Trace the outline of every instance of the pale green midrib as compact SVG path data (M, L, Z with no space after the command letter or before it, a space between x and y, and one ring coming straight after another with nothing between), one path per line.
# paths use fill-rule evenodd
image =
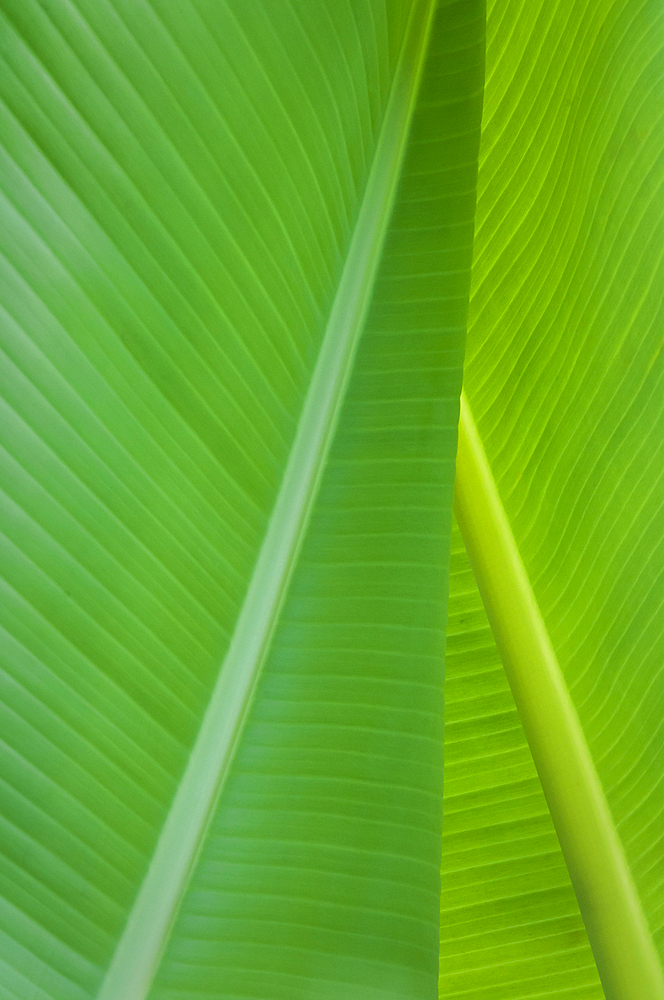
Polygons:
M455 512L545 794L579 904L607 1000L664 1000L664 976L627 862L584 735L526 573L466 398L462 393L455 491Z
M148 994L226 778L241 733L304 534L346 390L357 345L362 330L395 197L430 32L436 0L420 0L413 6L363 201L283 479L236 627L198 734L147 871L96 1000L143 1000Z

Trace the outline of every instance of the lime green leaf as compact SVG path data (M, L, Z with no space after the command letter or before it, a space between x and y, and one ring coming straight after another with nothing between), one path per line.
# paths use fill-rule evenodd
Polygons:
M617 997L656 997L664 994L664 981L640 902L591 754L503 509L467 402L462 394L455 501L459 523L542 784L606 989Z
M561 692L580 724L581 752L598 778L598 822L582 862L578 850L591 831L585 821L569 832L589 798L572 778L563 797L555 789L570 742L562 728L526 722L544 790L566 855L607 998L663 997L664 905L662 714L663 707L661 607L664 594L661 553L664 530L660 452L664 431L659 354L663 341L664 158L662 136L664 29L659 5L560 3L548 5L494 5L488 19L487 75L465 387L516 548L562 677ZM504 908L503 936L482 943L472 922L480 893L467 881L459 894L446 949L467 915L465 948L474 950L467 973L449 979L446 993L477 990L477 996L599 995L589 979L584 987L572 969L574 941L562 940L569 901L545 881L559 860L543 853L528 878L524 862L535 855L526 837L521 854L514 852L514 906ZM499 619L495 597L509 586L503 565L495 566L496 522L486 520L479 543L500 583L487 603L503 649L523 629L523 614ZM561 954L561 968L539 978L530 960L529 939L538 937ZM467 781L479 800L490 791L479 754L466 765ZM490 881L492 857L498 873L502 840L487 833L480 863ZM527 719L542 691L524 700L523 681L530 683L535 662L512 685ZM540 881L542 906L527 919L525 894ZM495 831L506 805L485 809L485 831ZM560 752L542 754L542 739L560 740ZM468 640L469 658L485 655ZM490 977L501 984L502 994L489 991ZM609 889L614 876L624 884L620 891ZM507 948L502 958L494 950L498 940ZM578 947L578 971L588 955Z
M543 791L459 530L455 524L452 540L445 690L445 779L441 919L440 998L471 996L480 1000L507 1000L543 996L599 1000L604 996L583 922Z
M436 991L442 775L442 668L454 455L470 268L483 66L484 14L480 3L317 2L176 0L7 0L2 6L2 420L2 663L0 996L23 1000L134 1000L144 997L428 998Z

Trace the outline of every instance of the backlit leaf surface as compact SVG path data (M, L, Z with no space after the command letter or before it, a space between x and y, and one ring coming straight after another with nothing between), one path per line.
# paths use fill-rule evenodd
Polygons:
M487 28L487 70L470 315L464 384L506 512L603 787L649 929L661 958L664 947L664 868L662 828L664 801L662 630L664 506L661 452L664 435L661 352L664 327L664 156L663 152L664 40L661 4L649 3L490 4ZM511 700L494 670L495 657L464 570L452 575L451 656L448 663L448 696L448 732L445 854L442 926L441 995L482 997L601 996L566 878L523 749Z
M454 455L470 264L482 87L484 19L480 3L407 2L211 2L207 0L3 0L1 7L2 335L2 664L0 990L2 1000L132 1000L139 997L433 997L436 989L442 774L442 669ZM345 343L337 369L319 361Z

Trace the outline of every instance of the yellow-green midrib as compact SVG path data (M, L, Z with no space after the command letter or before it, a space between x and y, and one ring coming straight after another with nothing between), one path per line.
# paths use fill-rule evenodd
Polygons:
M452 537L449 608L447 629L444 800L441 920L440 998L466 997L509 1000L541 996L603 1000L603 993L579 909L531 755L456 522Z
M652 3L566 3L531 5L515 2L489 5L487 71L472 289L464 383L500 494L607 797L654 941L661 954L664 908L661 829L663 771L660 753L664 696L661 617L664 595L661 542L664 533L661 449L664 432L662 381L664 178L662 99L664 91L664 33L660 6ZM478 783L482 765L458 764L464 782ZM495 918L517 941L520 931L504 909ZM564 960L559 957L549 981L564 990ZM454 684L454 632L450 632L448 681ZM460 639L459 663L468 655L469 641ZM478 638L478 655L484 663L489 654ZM446 714L449 723L457 709L453 699ZM505 742L507 729L501 719L499 741ZM522 936L522 956L531 952ZM448 778L446 797L455 794Z
M664 887L660 831L664 777L660 753L664 699L662 652L664 481L661 471L664 422L662 354L664 259L664 23L659 6L651 3L560 4L547 8L548 30L540 31L541 10L524 11L520 3L489 12L488 71L465 386L506 511L603 785L659 954L664 941ZM514 224L500 206L517 206ZM524 59L538 38L536 60Z

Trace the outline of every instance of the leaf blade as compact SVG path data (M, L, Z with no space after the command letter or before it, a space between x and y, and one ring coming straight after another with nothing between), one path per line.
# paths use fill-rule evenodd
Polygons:
M232 761L306 529L361 334L395 194L416 97L432 19L432 3L414 6L361 208L279 492L220 673L147 872L97 998L101 1000L143 1000L150 990L153 978Z
M486 107L479 184L475 268L466 365L466 389L504 505L605 790L656 946L661 954L662 904L657 829L662 773L655 749L659 741L655 705L661 705L661 682L655 663L659 644L653 612L661 596L661 579L645 538L656 545L662 529L655 512L662 489L655 469L646 456L657 454L661 418L652 393L660 371L655 360L661 323L660 276L661 178L661 21L652 5L609 5L605 8L562 4L528 9L519 4L490 8ZM564 992L565 976L555 977L558 989Z
M263 3L245 21L242 3L17 3L8 0L1 15L10 71L1 78L8 137L5 265L8 347L16 367L2 385L10 421L2 458L18 513L2 622L9 632L2 666L43 701L21 707L25 722L50 737L57 751L14 731L3 759L22 758L21 794L28 804L7 843L3 952L18 996L94 996L178 786L263 538L346 255L411 4ZM282 658L296 628L299 665L325 695L299 703L303 682L275 663L223 798L215 844L234 849L237 866L202 859L204 890L237 906L235 875L242 868L251 907L261 894L254 880L266 814L273 817L271 878L284 877L288 859L321 888L323 899L269 900L274 921L265 939L264 900L246 923L252 933L238 946L235 922L208 915L214 941L195 933L204 914L184 915L154 993L191 989L192 976L211 993L260 992L257 974L291 997L345 987L374 994L428 995L435 981L437 906L439 800L422 786L439 787L441 662L446 518L449 525L461 340L467 300L480 90L479 60L463 73L464 42L481 43L481 18L468 30L468 4L442 4L438 49L467 96L467 120L435 74L413 134L418 136L409 197L399 200L369 322L371 346L358 363L329 466L344 470L328 490L355 489L354 501L330 534L330 504L317 505L318 534L308 551L334 546L353 600L322 590L330 634L314 652L308 647L311 563L302 568L278 642ZM330 637L349 634L343 657L378 672L361 687L352 676L328 679ZM395 595L374 566L377 552L410 575L410 597ZM342 814L322 818L311 769L330 773L324 792L342 790ZM446 139L462 160L440 196L440 155ZM294 831L305 802L309 858L328 859L311 875ZM349 933L370 909L361 902L377 901L375 934ZM382 783L382 812L360 770L366 758ZM180 961L211 947L222 972ZM394 530L402 500L422 530ZM250 795L262 785L257 808L238 807L237 783ZM383 596L369 601L355 586L362 573ZM292 780L287 810L270 793ZM275 949L274 938L300 928L295 944ZM406 709L392 702L401 689L419 703ZM390 494L386 510L374 510L375 490ZM413 889L408 899L389 909L402 884ZM13 793L2 786L2 807L11 814ZM427 545L427 572L411 572ZM366 694L378 689L385 703L373 709ZM348 919L336 932L328 923L335 912ZM343 882L343 906L334 910L334 891ZM408 666L430 679L413 685ZM417 735L424 715L432 734Z
M479 998L507 1000L547 993L556 998L572 994L588 1000L603 1000L604 994L579 908L532 757L457 523L453 526L445 682L446 716L441 922L440 998L473 993Z
M605 989L615 996L630 998L647 997L656 1000L664 996L664 977L629 867L582 729L522 563L469 408L462 395L455 503L457 518L510 683L573 884Z

